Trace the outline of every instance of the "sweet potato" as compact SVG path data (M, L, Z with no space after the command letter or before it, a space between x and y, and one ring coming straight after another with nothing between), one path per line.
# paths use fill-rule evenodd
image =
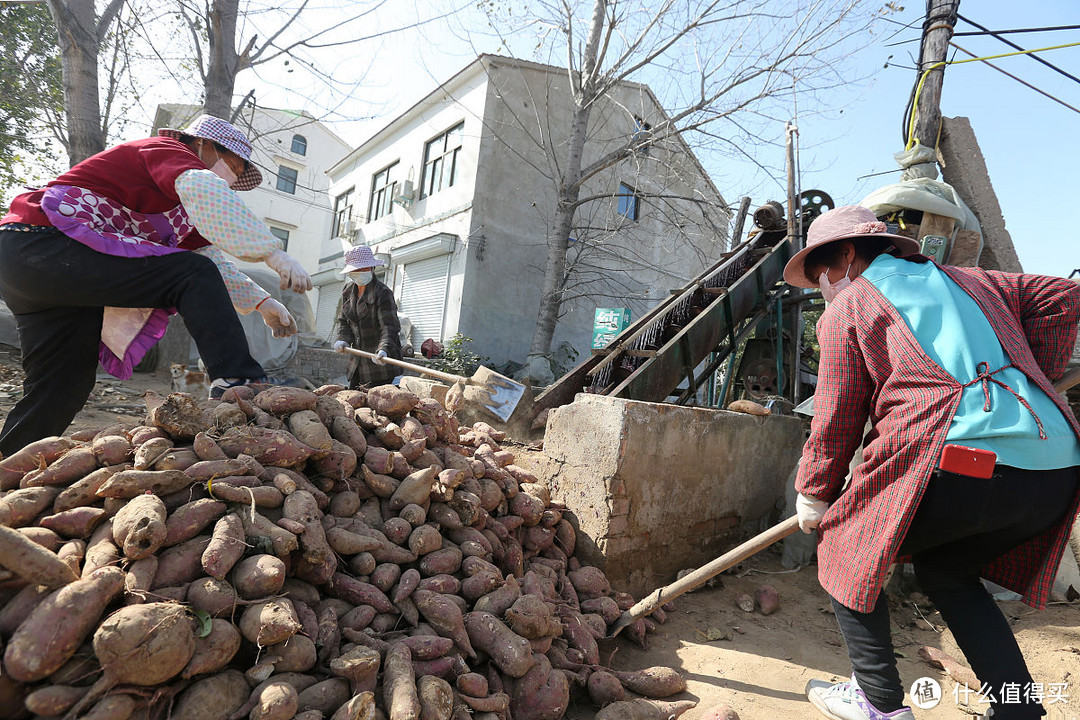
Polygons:
M211 523L222 517L227 509L225 503L208 498L202 498L181 506L169 514L166 521L166 537L162 544L163 547L170 547L195 537Z
M475 647L487 653L503 673L514 678L522 677L534 664L533 654L528 640L516 634L492 614L480 611L475 611L465 615L464 623L469 639Z
M429 553L420 558L418 569L423 577L430 577L435 575L456 573L461 566L463 558L461 551L455 547L447 547Z
M402 643L393 643L387 653L383 667L384 704L387 710L389 720L418 720L421 710L413 671L410 649Z
M228 403L222 403L213 409L211 416L212 420L213 429L218 432L223 432L231 428L246 425L249 420L249 416L239 407Z
M338 708L333 715L330 720L375 720L378 712L375 703L374 692L368 691L356 694L346 703ZM310 718L307 720L321 720L323 714L319 713L318 718ZM298 714L295 720L304 720Z
M421 676L417 682L417 691L420 709L419 720L449 720L453 709L454 692L450 684L443 679L429 674Z
M279 416L284 416L305 410L309 411L314 410L319 397L312 392L305 389L281 386L275 386L259 392L254 399L255 405L266 412Z
M195 638L195 648L194 653L181 672L179 677L186 679L199 675L217 672L226 666L232 659L240 648L242 636L232 623L220 618L214 618L211 622L209 634Z
M256 704L251 710L248 716L249 720L291 720L297 713L299 702L298 692L290 684L283 682L273 682L266 686L259 692Z
M292 413L288 418L288 427L294 436L303 443L319 450L329 451L331 447L332 439L329 431L317 413L312 410L303 410Z
M285 563L275 556L264 554L259 554L242 559L232 570L232 585L241 598L250 600L274 595L280 591L285 581L286 569Z
M362 457L366 453L368 444L363 432L356 424L351 417L334 417L329 427L331 435L334 439L352 448L358 457Z
M152 438L141 444L135 449L133 461L134 469L139 470L144 470L151 469L158 459L168 451L174 447L173 441L168 438L159 437L157 438Z
M194 609L205 612L213 617L230 616L236 607L237 597L235 589L227 582L207 577L203 577L192 582L188 588L186 600Z
M671 668L662 666L656 666L637 671L623 671L613 670L612 672L626 688L640 695L650 698L664 698L685 691L687 687L686 681L678 672Z
M384 448L369 445L363 457L362 461L364 466L373 473L380 475L390 474L394 466L392 453ZM372 488L374 492L376 488Z
M392 512L397 512L409 504L422 504L426 502L431 491L432 485L438 475L434 467L413 472L404 478L390 499L389 508Z
M34 487L60 485L67 485L81 478L97 468L97 460L91 448L86 446L72 448L45 468L28 472L20 480L20 487Z
M240 514L245 534L249 542L256 546L264 537L269 541L276 556L283 559L299 547L296 535L278 526L262 515L257 512L246 510Z
M557 720L563 716L569 703L569 684L563 672L552 668L550 663L544 655L534 653L534 664L526 675L512 683L510 710L514 717L523 720Z
M158 555L158 568L154 578L152 589L157 590L161 588L176 587L191 582L204 574L201 562L201 558L211 540L211 536L201 535L187 541L166 549Z
M770 615L778 609L780 604L780 597L776 588L771 585L762 585L755 589L754 594L754 599L758 608L763 615Z
M274 508L281 507L284 497L276 487L257 484L257 478L252 478L250 483L243 480L246 476L233 477L209 482L207 487L212 497L227 502L240 503L265 508Z
M342 678L332 678L311 685L300 692L298 711L303 712L309 710L317 710L325 716L331 716L335 710L348 701L350 697L349 683Z
M605 707L596 714L594 720L674 720L684 713L697 705L696 701L685 701L667 702L637 698L639 699L619 701Z
M152 555L160 548L166 537L166 529L165 522L167 515L163 502L155 495L147 494L138 496L129 501L114 517L112 522L113 540L129 560L137 560Z
M285 499L283 510L284 517L302 524L305 529L298 539L303 564L297 568L297 576L315 585L325 584L334 574L337 567L337 559L327 540L321 523L322 514L314 497L308 491L298 490Z
M241 517L235 514L229 514L222 517L216 522L211 540L202 555L201 562L203 568L208 575L222 581L236 563L240 560L246 548L244 527Z
M275 672L305 672L313 668L317 660L317 650L313 640L301 634L297 633L284 642L268 647L267 652L268 656L276 656L280 658L274 665Z
M102 508L83 506L53 514L42 518L39 522L40 526L51 530L64 537L80 539L89 537L95 528L106 516L106 511Z
M622 684L615 675L605 669L596 669L589 676L587 683L587 690L591 703L598 708L602 708L608 705L625 699L625 691Z
M69 660L97 624L104 609L123 588L124 574L119 568L108 567L99 569L86 578L76 580L53 593L35 607L28 617L16 630L4 652L4 670L19 682L34 682L49 676Z
M80 720L128 720L135 712L139 705L135 697L129 694L121 693L115 693L102 698L95 703L92 707L80 716Z
M340 598L353 605L369 605L381 613L393 613L395 609L393 605L383 592L373 585L363 582L340 573L335 573L329 585L329 592L332 597Z
M207 436L206 432L200 432L195 437L193 441L193 449L200 459L206 461L223 460L229 458L214 440Z
M263 465L290 468L303 464L315 451L298 440L289 432L255 426L229 428L218 441L219 447L229 456L234 458L241 454L249 455Z
M0 607L0 635L7 637L11 636L21 623L28 617L35 607L43 601L51 592L48 588L34 584L29 584L23 588L12 598Z
M419 404L419 398L414 394L393 385L383 385L372 388L367 391L367 405L376 412L395 420L405 416Z
M263 471L263 467L251 455L240 455L235 458L225 458L217 460L202 461L195 463L184 470L185 474L189 475L192 479L202 481L241 475L260 475Z
M24 703L27 710L40 717L50 717L63 715L86 694L88 688L66 685L49 685L38 689L26 696Z
M356 694L374 691L377 685L377 677L381 662L381 656L378 652L366 647L356 647L330 661L329 666L333 674L349 681L352 694Z
M396 584L402 573L400 565L391 563L382 563L377 566L370 577L370 583L381 590L384 593L388 593Z
M76 580L78 576L57 554L39 545L22 532L0 525L0 565L7 569L32 582L52 588L61 587Z
M701 720L740 720L736 711L726 704L721 704L710 708L701 716Z
M187 488L194 481L181 470L151 471L130 469L119 472L111 476L97 489L96 496L107 498L133 498L148 492L157 495L167 495Z
M282 598L265 601L248 606L241 617L239 625L240 631L248 641L261 647L284 642L302 629L290 600Z
M19 486L21 480L25 474L54 462L59 457L75 445L69 438L52 436L31 443L9 456L0 460L0 490L10 490Z
M0 524L12 528L22 527L29 524L38 516L50 507L60 492L57 487L29 487L11 491L0 498Z
M598 568L591 566L584 566L576 570L568 572L567 576L575 588L579 596L583 600L611 594L610 585L604 573Z
M572 648L576 648L582 652L588 664L595 665L599 663L599 649L595 638L589 630L585 620L580 613L567 606L557 606L556 613L562 623L563 629L563 636Z
M608 596L600 596L602 597L589 599L581 601L580 606L581 611L586 614L593 613L598 614L608 625L618 620L622 613L617 602L612 598Z
M343 480L356 472L357 459L355 450L344 443L331 439L329 449L321 457L313 458L308 466L308 471L313 475L319 475L337 480Z
M191 685L179 695L171 711L170 720L226 720L245 703L252 691L242 673L234 670L227 670L200 680Z

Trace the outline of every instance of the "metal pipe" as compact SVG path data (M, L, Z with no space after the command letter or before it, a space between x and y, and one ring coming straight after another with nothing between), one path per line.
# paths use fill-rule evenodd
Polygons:
M784 381L783 364L783 308L781 298L778 296L776 300L776 346L777 368L777 395L783 396Z

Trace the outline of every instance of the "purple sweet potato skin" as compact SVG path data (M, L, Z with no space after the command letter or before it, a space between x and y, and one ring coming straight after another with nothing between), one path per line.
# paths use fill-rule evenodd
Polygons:
M4 670L19 682L29 683L46 678L68 661L97 626L105 608L124 587L124 572L116 567L104 567L56 591L36 606L29 616L14 633L4 653Z

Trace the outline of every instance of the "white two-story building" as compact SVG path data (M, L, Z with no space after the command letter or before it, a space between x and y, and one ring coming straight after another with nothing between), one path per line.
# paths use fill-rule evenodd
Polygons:
M320 290L316 318L317 333L332 338L340 290L343 244L365 243L388 262L384 277L413 326L412 343L417 352L427 337L443 342L458 332L474 340L472 349L498 366L507 361L525 362L537 318L549 235L556 206L557 170L565 160L572 105L566 69L484 54L329 168L333 221L322 239L314 281ZM628 307L636 317L712 263L726 247L730 214L722 197L682 139L676 137L632 155L591 178L584 184L569 255L573 268L553 346L557 360L568 361L568 347L581 354L589 353L596 307ZM667 118L650 90L641 84L623 83L592 110L584 166Z

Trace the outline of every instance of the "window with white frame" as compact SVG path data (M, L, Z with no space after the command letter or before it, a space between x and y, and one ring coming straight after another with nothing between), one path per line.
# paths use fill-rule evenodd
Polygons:
M287 251L290 235L289 230L273 226L269 226L269 229L272 235L282 240L282 250Z
M277 176L276 189L291 194L295 194L296 192L298 177L298 170L283 165L279 165Z
M421 198L426 197L454 184L457 178L458 166L458 158L462 145L464 123L461 122L425 144L423 164L423 173L421 179Z
M639 213L640 198L636 189L625 183L620 183L617 198L617 213L633 221L638 221Z
M347 233L347 222L351 220L353 216L353 206L354 192L355 188L350 188L336 197L334 203L334 216L331 237L344 237Z
M368 220L371 222L390 214L393 198L396 192L397 182L390 178L399 161L395 162L373 175Z
M294 134L291 143L291 152L304 156L306 155L307 145L307 141L305 137L299 134Z

